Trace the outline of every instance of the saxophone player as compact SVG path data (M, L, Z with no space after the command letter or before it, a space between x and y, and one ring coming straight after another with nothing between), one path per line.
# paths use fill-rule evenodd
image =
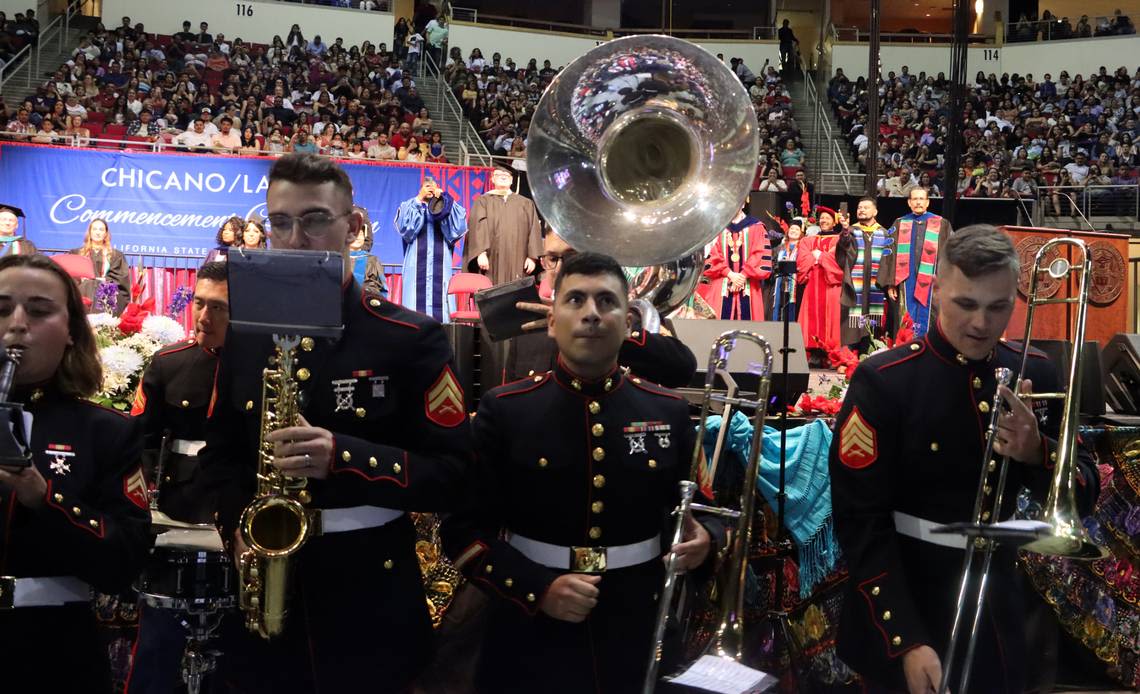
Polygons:
M287 476L308 478L309 508L321 510L322 533L309 539L292 558L289 600L282 633L268 640L250 633L234 618L222 629L220 677L233 691L326 692L357 691L364 682L375 691L404 691L429 659L432 635L415 549L415 531L406 511L447 511L459 497L471 447L463 396L455 376L451 350L440 323L363 291L353 276L348 252L362 225L362 215L353 208L353 187L346 173L329 160L300 153L279 158L270 170L267 197L268 228L273 249L324 250L344 254L343 333L339 339L303 339L297 352L300 425L275 430L264 437L274 445L273 464ZM236 530L240 513L254 495L263 370L272 346L268 337L231 333L221 363L201 463L204 473L218 491L218 525L236 555L244 550Z

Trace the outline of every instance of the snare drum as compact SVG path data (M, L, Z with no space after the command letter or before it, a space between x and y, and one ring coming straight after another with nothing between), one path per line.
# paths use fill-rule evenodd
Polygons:
M226 554L219 533L213 528L172 529L157 537L150 561L135 587L145 602L154 608L191 612L229 608L236 604L236 582L233 564Z

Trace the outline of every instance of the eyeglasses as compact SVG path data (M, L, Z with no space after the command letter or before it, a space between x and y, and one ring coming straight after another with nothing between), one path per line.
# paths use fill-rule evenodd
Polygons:
M323 238L334 222L353 213L353 209L344 213L336 215L318 211L308 213L298 217L282 214L272 214L267 217L265 226L268 233L279 239L288 239L292 234L295 226L299 226L302 233L310 239Z
M541 264L545 269L550 270L557 266L560 263L576 254L576 251L569 251L563 254L551 253L547 253L540 256L540 260Z

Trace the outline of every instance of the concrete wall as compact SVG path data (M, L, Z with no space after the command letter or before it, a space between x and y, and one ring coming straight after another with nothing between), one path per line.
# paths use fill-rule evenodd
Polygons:
M1135 70L1140 52L1140 36L1072 40L971 47L968 51L968 73L970 82L978 70L999 75L1003 73L1033 74L1037 80L1046 72L1056 76L1062 68L1072 75L1096 72L1103 64L1111 73L1123 64L1131 74ZM940 70L950 76L950 51L948 45L884 45L880 54L884 74L890 71L899 72L903 65L908 65L912 74L923 71L936 75ZM866 43L844 43L833 45L832 69L841 67L851 79L868 74L868 48Z
M170 34L180 31L182 22L189 19L195 33L201 20L210 23L210 33L222 32L230 39L239 37L248 42L269 43L276 34L285 39L294 23L298 23L307 39L319 34L323 41L330 44L338 37L342 37L346 45L360 44L367 40L375 44L385 43L391 48L394 24L393 15L386 13L311 6L280 2L236 2L232 0L197 0L192 3L160 2L153 0L103 0L103 16L108 26L118 27L122 16L130 16L133 22L143 22L148 31Z

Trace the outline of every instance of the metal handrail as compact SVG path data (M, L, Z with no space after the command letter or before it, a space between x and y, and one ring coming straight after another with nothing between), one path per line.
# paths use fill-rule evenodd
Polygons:
M816 146L820 144L819 131L823 130L823 135L826 140L825 153L820 153L822 162L830 159L834 167L834 173L839 174L846 193L850 194L851 190L849 182L851 173L845 157L836 140L832 131L828 114L821 99L812 75L807 71L802 57L799 62L802 77L806 84L805 92L809 102L808 106L813 113ZM819 174L829 171L827 167L823 167Z
M34 71L30 69L30 55L32 51L32 44L28 43L19 50L12 58L12 59L0 67L0 91L4 88L21 69L27 68L26 83L27 87L31 88L31 77ZM20 58L24 55L24 59Z
M464 165L470 165L474 162L481 166L490 166L490 153L470 122L464 113L461 106L444 79L442 73L429 53L425 51L420 61L419 78L424 79L431 78L435 80L435 89L437 101L442 102L458 124L460 137L460 151ZM429 65L434 73L434 77L425 73Z
M1054 31L1060 31L1061 18L1055 18L1051 21L1047 20L1029 20L1022 22L1013 22L1005 25L1004 41L1010 43L1024 43L1049 40L1079 40L1118 35L1116 34L1096 34L1100 26L1113 18L1106 16L1096 16L1090 23L1090 36L1077 36L1075 25L1070 24L1068 28L1070 35L1066 36L1061 35L1054 39ZM1025 38L1020 34L1027 29L1032 31L1032 38Z
M880 32L880 42L903 43L952 43L954 39L954 34L932 33L888 32ZM831 24L831 30L833 41L868 42L871 36L867 30L854 26L838 26ZM997 36L981 34L969 34L968 43L989 43L994 41Z
M1037 207L1036 222L1040 223L1040 217L1056 215L1045 215L1046 209L1051 209L1052 196L1056 193L1060 196L1058 202L1067 195L1072 196L1073 201L1066 201L1069 206L1075 201L1079 210L1085 217L1094 218L1116 217L1121 216L1128 217L1128 215L1102 214L1103 210L1098 208L1092 203L1101 201L1096 191L1106 194L1131 192L1132 212L1131 219L1140 223L1140 183L1135 184L1087 185L1086 184L1038 186L1036 199ZM1123 198L1117 196L1112 202L1119 204Z

